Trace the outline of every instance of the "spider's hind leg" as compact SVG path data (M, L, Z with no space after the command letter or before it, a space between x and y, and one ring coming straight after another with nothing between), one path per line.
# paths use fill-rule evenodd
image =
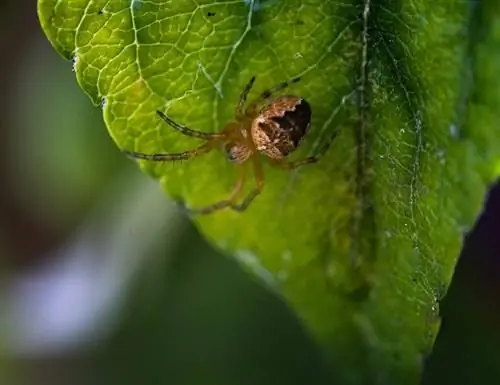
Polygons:
M289 170L293 170L302 166L309 164L317 163L327 152L338 133L336 130L328 139L322 147L314 155L301 159L291 161L284 159L270 159L271 163L282 168Z
M289 80L280 83L273 87L262 92L259 97L250 104L246 110L246 116L254 116L259 106L268 99L274 94L286 88L291 85L300 81L301 79L300 77L296 77Z
M253 161L256 185L248 194L241 203L235 203L236 199L240 196L246 177L246 169L244 165L239 169L239 173L237 181L231 193L227 199L215 203L209 206L198 208L189 208L182 204L182 208L190 214L200 215L209 214L226 208L230 208L235 211L241 212L247 209L248 207L261 192L264 185L264 180L263 176L262 165L259 158L254 158Z
M246 177L246 168L243 164L238 170L238 177L233 189L228 198L207 206L198 208L191 208L186 206L182 201L177 200L183 210L190 214L199 215L203 215L210 214L216 211L222 210L222 209L234 206L236 200L239 196L242 190Z
M254 169L254 173L256 185L244 199L241 203L237 204L232 204L231 209L241 212L247 209L248 207L253 201L261 192L264 185L264 180L262 166L260 159L258 157L254 157L253 161Z
M300 81L301 79L300 77L296 77L289 80L282 82L275 86L269 89L262 92L260 96L260 101L266 100L270 97L275 93L284 89L291 85Z

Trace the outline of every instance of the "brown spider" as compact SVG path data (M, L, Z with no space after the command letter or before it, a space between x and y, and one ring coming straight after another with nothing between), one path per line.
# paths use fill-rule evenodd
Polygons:
M177 123L160 111L155 111L169 125L183 134L205 140L203 144L191 150L179 153L166 154L162 153L150 154L128 151L123 151L132 158L154 161L171 161L192 159L208 152L221 145L225 151L228 160L238 165L238 177L233 189L228 198L205 207L192 209L187 207L188 212L198 214L208 214L224 208L230 208L237 211L244 211L260 193L264 185L264 181L261 160L258 153L263 153L271 160L273 164L290 170L303 165L316 162L320 156L311 156L301 160L290 162L284 159L297 148L310 127L311 113L311 107L305 99L290 95L279 96L273 99L269 99L273 94L300 80L298 77L282 83L264 92L244 110L244 105L255 80L255 75L250 80L241 93L235 112L235 120L227 124L221 133L208 133L194 130ZM246 177L246 165L248 160L252 160L255 176L256 186L240 203L236 203L244 185Z

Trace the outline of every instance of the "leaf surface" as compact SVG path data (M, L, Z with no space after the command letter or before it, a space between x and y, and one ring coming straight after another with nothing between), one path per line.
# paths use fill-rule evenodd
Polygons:
M108 129L118 148L148 153L184 151L200 144L199 140L181 135L159 119L155 112L158 108L180 123L205 132L219 131L232 119L240 93L253 74L258 77L249 99L280 82L299 76L303 79L286 91L305 98L313 108L312 128L292 158L297 160L318 152L335 136L328 150L319 163L288 172L264 162L264 190L244 213L225 211L194 219L207 238L235 257L288 302L329 355L338 378L345 384L378 383L417 383L423 356L430 351L438 325L438 304L450 280L464 233L479 212L487 183L494 178L500 150L496 120L500 99L495 71L499 63L481 45L480 20L487 7L498 13L494 0L486 0L473 7L468 3L442 0L331 1L322 0L168 1L137 1L39 0L39 15L43 29L58 52L73 61L78 82L95 104L101 104ZM236 169L219 150L181 164L141 162L143 170L159 180L169 195L182 198L190 206L202 206L226 198L235 183ZM253 187L249 178L245 192Z

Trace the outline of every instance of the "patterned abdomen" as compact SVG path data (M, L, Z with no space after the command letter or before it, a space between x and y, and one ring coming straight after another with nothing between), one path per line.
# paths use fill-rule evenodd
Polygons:
M259 115L253 121L251 130L253 139L257 149L271 158L280 159L288 155L296 149L309 129L311 117L311 109L309 104L304 99L293 96L283 96L269 102L261 111Z

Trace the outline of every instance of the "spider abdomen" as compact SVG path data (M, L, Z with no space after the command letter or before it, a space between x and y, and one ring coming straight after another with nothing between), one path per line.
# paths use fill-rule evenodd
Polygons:
M258 151L263 153L271 158L280 159L287 156L296 149L307 132L309 128L311 119L311 109L309 103L304 99L293 96L283 96L271 101L266 105L252 123L251 131L253 140Z

